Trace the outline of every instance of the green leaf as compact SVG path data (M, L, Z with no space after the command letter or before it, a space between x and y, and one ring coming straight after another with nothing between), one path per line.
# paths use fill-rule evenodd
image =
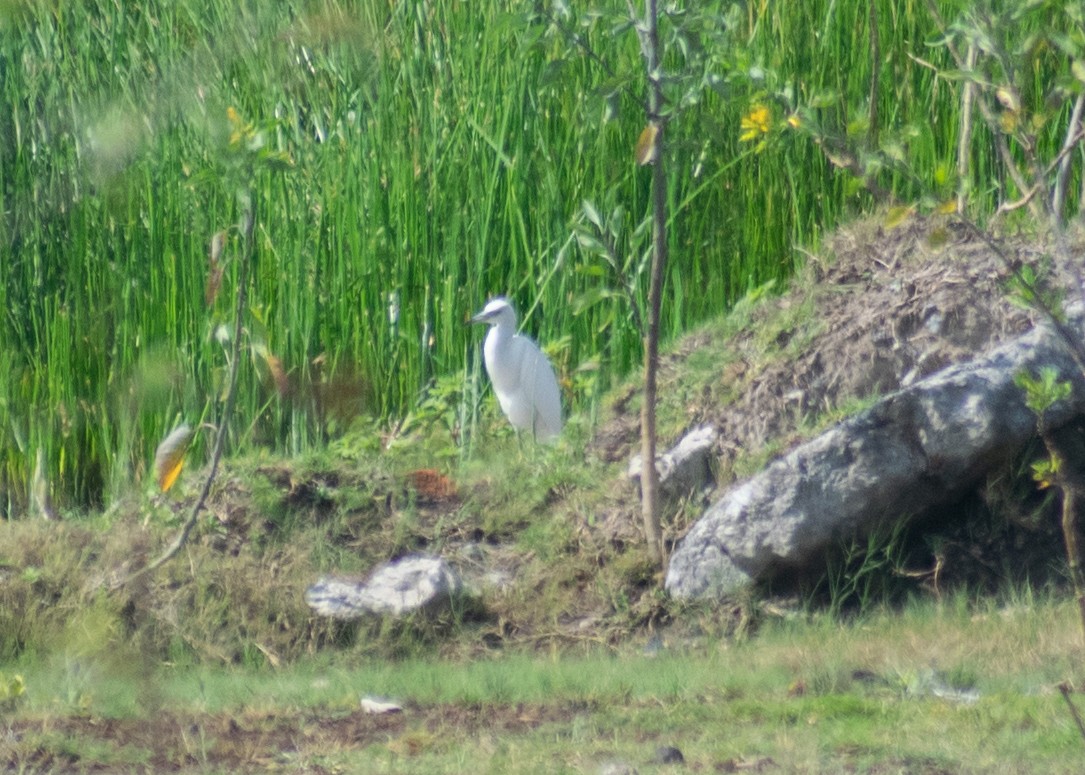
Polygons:
M914 208L910 206L902 206L904 205L890 208L884 220L884 224L886 228L894 228L902 224L910 218L914 213Z
M949 237L948 230L944 227L939 226L931 230L927 237L927 246L933 249L939 248L947 244Z
M937 186L944 186L950 181L954 172L953 167L949 164L945 162L937 164L934 171L934 181Z
M590 253L599 254L605 254L606 250L601 241L593 235L582 229L578 229L575 235L578 243L582 249Z
M809 103L809 108L820 109L831 107L837 104L838 100L838 96L837 92L825 91L813 95Z
M1056 403L1069 398L1072 392L1072 385L1068 380L1059 380L1060 374L1058 369L1052 366L1043 366L1039 371L1038 375L1034 377L1027 372L1022 370L1015 375L1014 381L1017 386L1025 391L1027 407L1040 416Z
M575 296L572 301L571 310L574 317L603 302L621 296L618 292L602 287L595 287L587 290Z
M846 133L848 137L861 137L866 135L869 131L870 127L869 120L864 117L853 119L849 122L846 128Z
M563 80L568 62L564 59L554 59L547 63L538 77L537 84L540 89L544 89L552 85L557 84Z
M582 211L589 222L595 226L598 230L602 231L603 225L601 215L593 203L590 200L584 199L581 205Z

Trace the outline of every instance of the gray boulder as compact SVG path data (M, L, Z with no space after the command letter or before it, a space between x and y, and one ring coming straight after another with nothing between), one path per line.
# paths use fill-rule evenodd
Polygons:
M1055 429L1085 412L1085 382L1067 351L1048 327L1042 325L973 362L951 367L877 402L874 406L794 449L752 478L728 490L687 533L672 555L665 583L670 595L685 599L718 597L785 572L813 567L823 562L825 552L837 539L864 534L921 515L938 504L952 501L973 488L985 472L1018 454L1036 433L1037 416L1025 406L1023 390L1013 383L1018 371L1037 372L1041 366L1052 366L1073 383L1072 396L1048 410L1045 421Z
M399 617L417 610L429 610L442 608L462 593L463 585L460 576L443 558L419 554L410 555L379 566L366 582L343 578L323 577L306 590L306 601L317 615L346 620L356 619L368 614L378 614Z

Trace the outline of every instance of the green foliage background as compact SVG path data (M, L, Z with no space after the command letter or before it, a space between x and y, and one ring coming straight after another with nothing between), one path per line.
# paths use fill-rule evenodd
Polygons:
M624 3L604 0L587 8L518 2L469 3L455 0L125 3L115 0L63 3L29 0L0 4L0 407L0 510L14 517L26 510L38 460L61 506L98 506L142 481L155 444L180 420L217 422L236 260L237 189L252 188L257 214L257 261L246 340L253 364L243 370L234 442L296 453L340 432L358 417L397 418L415 406L434 378L459 379L477 366L479 332L463 324L488 296L505 292L516 298L528 331L550 345L575 410L596 399L600 387L638 362L640 342L621 283L642 295L649 171L633 164L633 147L644 124L642 67ZM948 65L922 3L837 1L734 3L716 0L663 21L676 101L670 132L671 262L663 303L667 336L720 312L750 288L790 275L800 253L845 213L870 204L799 134L773 133L770 150L740 141L740 120L756 103L770 106L774 126L785 122L789 103L815 105L824 125L855 133L902 129L916 168L943 169L954 164L958 97L926 64ZM575 235L585 224L585 199L604 215L620 261L612 266ZM236 162L238 121L250 126L253 144L291 164L242 169ZM228 228L223 286L214 300L206 294L210 237ZM978 182L990 175L994 158L980 139L974 171ZM971 3L941 2L949 17ZM900 191L912 184L904 176L889 183Z

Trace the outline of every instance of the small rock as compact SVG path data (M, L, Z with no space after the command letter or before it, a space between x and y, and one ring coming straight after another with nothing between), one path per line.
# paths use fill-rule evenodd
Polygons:
M368 714L390 714L403 712L403 707L398 703L382 698L371 696L363 696L360 701L360 706L363 711Z
M681 764L686 762L682 753L677 747L671 746L661 746L655 751L654 763L663 764Z
M713 426L701 426L689 432L671 449L657 456L656 465L662 494L669 499L684 498L712 484L711 453L719 434ZM635 455L630 462L627 474L629 479L639 484L643 469L641 455Z
M418 610L442 607L463 592L462 580L453 568L442 558L425 555L409 555L380 566L366 582L332 577L322 577L306 591L306 602L318 615L347 620L359 618L367 613L386 614L400 616Z

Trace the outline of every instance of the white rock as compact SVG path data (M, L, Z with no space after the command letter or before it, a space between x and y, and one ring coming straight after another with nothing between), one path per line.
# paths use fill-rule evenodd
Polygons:
M384 714L399 713L403 711L402 705L384 698L372 696L362 696L360 702L360 706L363 711L368 714Z
M463 592L462 579L451 566L442 558L425 555L410 555L380 566L366 582L333 577L322 577L306 591L306 602L318 615L347 620L358 618L368 613L401 616L417 610L443 607Z

